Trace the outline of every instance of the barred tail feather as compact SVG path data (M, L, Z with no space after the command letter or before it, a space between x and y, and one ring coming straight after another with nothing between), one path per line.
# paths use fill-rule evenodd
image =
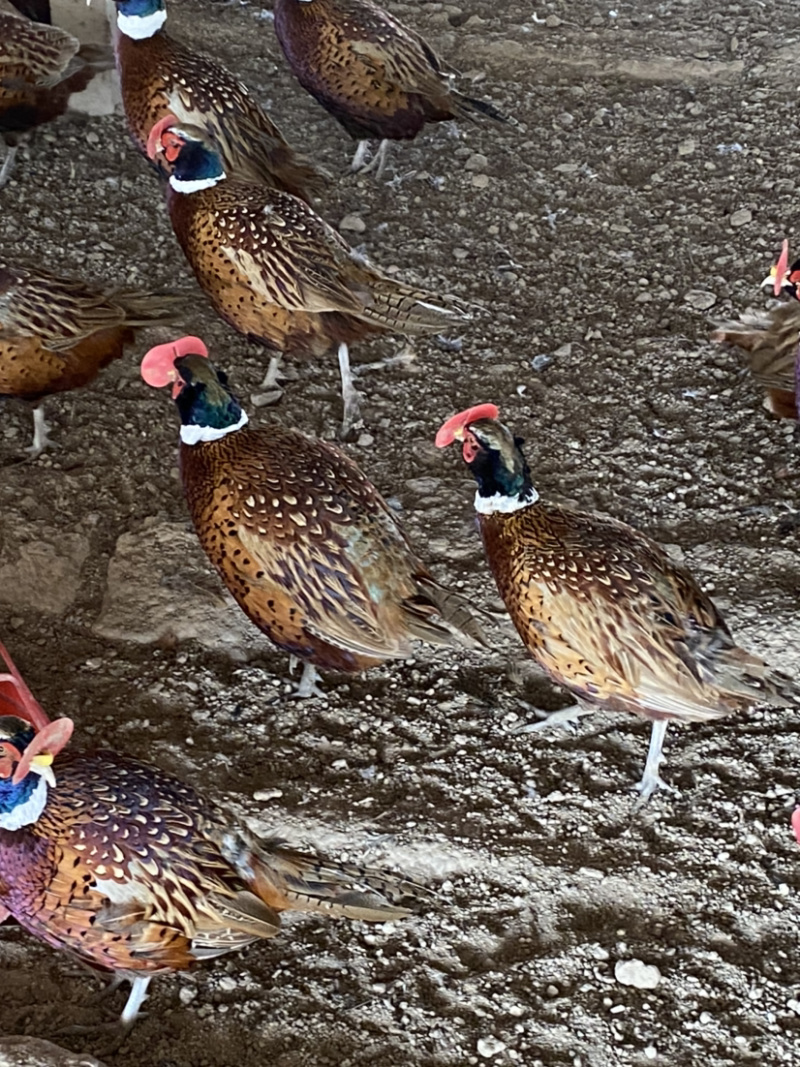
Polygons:
M391 279L378 275L369 278L367 286L369 297L359 315L363 320L407 334L421 334L437 332L471 320L472 314L467 304L453 297L444 298Z
M464 95L459 93L453 92L451 99L459 117L463 117L473 120L476 114L487 116L498 122L509 123L511 120L491 103Z
M181 294L161 293L121 290L113 292L109 295L109 300L123 308L126 313L126 325L133 327L142 327L158 323L167 323L176 321L180 316L181 310L186 304L187 298Z
M429 610L421 613L419 605L413 600L407 604L410 609L407 621L411 634L419 639L439 644L473 647L477 646L490 647L484 631L475 615L475 610L465 597L439 584L429 576L417 576L416 582L424 598L425 606L432 605L441 618L440 620L430 618Z
M404 878L382 870L356 865L329 865L316 857L302 854L288 848L279 839L265 839L255 844L235 835L229 835L223 843L223 851L247 879L253 892L266 904L277 911L325 912L331 916L377 922L401 919L411 914L411 909L399 902L406 900L410 903L433 895L429 891Z

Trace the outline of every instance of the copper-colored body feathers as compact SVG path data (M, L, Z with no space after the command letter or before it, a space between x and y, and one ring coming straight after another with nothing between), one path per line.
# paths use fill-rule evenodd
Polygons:
M229 175L248 182L261 183L281 189L307 200L311 194L322 190L323 178L310 162L293 151L276 125L241 82L209 57L191 50L161 30L142 40L135 40L123 33L118 34L116 53L126 116L134 141L145 155L148 135L155 122L172 113L181 121L204 129L218 147Z
M139 292L57 276L43 270L0 263L0 396L11 396L35 402L50 394L85 386L110 362L122 356L125 345L133 341L135 329L175 319L179 298L163 294ZM44 424L37 410L35 439L31 451L36 455L47 443Z
M181 470L187 499L202 546L245 612L277 646L323 669L358 671L392 658L410 655L410 638L451 645L483 640L482 632L461 598L438 585L409 545L387 504L353 462L335 447L276 425L258 430L242 429L218 441L181 446Z
M463 456L478 482L476 507L488 561L500 592L525 646L551 676L586 704L640 715L654 721L650 750L640 790L645 797L664 784L658 774L664 732L669 721L707 721L759 703L800 707L800 686L756 656L737 646L717 609L688 572L675 564L657 544L625 523L539 501L519 440L481 405L447 421L436 437L440 448L456 440L463 442Z
M290 66L303 87L340 122L353 138L408 139L415 137L426 123L485 114L502 121L503 117L492 105L463 96L454 89L450 72L420 35L369 0L313 0L313 4L291 0L275 0L275 29Z
M769 670L763 660L736 646L721 615L690 574L676 565L656 543L622 522L539 502L517 512L479 516L488 560L503 599L527 648L554 679L588 703L617 711L631 712L656 720L706 721L759 702L793 705L800 697L791 680Z
M284 848L278 840L257 840L187 785L137 760L106 751L58 758L58 785L36 823L19 831L0 830L0 901L23 926L55 948L65 949L102 969L153 974L186 968L197 960L216 956L278 933L282 910L323 911L330 915L379 921L404 917L408 911L390 902L413 891L411 883L356 868L335 869ZM361 890L350 886L351 879L361 883Z
M188 195L169 190L169 209L176 235L200 283L221 316L243 334L263 342L278 351L319 356L337 342L351 342L374 332L425 333L441 330L468 317L466 307L454 299L445 300L384 275L355 255L339 234L301 201L287 194L246 183L228 180L214 187Z
M711 338L718 342L732 344L748 353L750 369L754 379L766 392L765 405L775 416L797 420L800 407L797 370L800 353L800 304L793 300L768 312L743 314L738 321L720 323Z
M90 382L104 366L122 355L125 344L133 341L134 329L175 318L178 298L162 294L142 292L59 277L43 270L0 264L0 394L35 400L52 393L78 388Z

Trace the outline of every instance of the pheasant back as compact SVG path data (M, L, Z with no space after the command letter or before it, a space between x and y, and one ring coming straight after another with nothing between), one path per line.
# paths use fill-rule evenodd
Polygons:
M180 121L202 128L217 145L228 173L236 178L285 190L307 200L310 193L322 191L323 179L311 164L293 151L277 126L253 98L247 87L211 58L189 49L162 30L143 40L135 40L122 33L117 38L116 53L125 110L132 138L145 156L148 134L156 122L173 113Z
M800 691L792 681L736 645L720 613L687 572L674 564L658 545L622 522L540 503L509 514L483 515L479 518L487 555L501 594L526 647L554 679L585 702L612 710L633 712L652 719L704 721L762 702L792 707L800 701Z
M58 784L36 824L19 831L0 831L0 903L31 933L99 968L131 974L172 972L277 933L282 910L314 911L378 921L405 916L408 910L390 901L419 893L411 883L384 873L352 868L339 869L286 849L276 840L257 840L233 823L229 816L183 783L141 762L108 751L59 759Z
M439 586L412 550L385 502L358 468L338 449L289 429L273 426L256 431L245 429L199 446L181 445L181 469L186 496L201 543L234 597L249 617L277 646L322 668L354 671L409 653L410 636L441 644L462 644L466 638L454 634L455 628L480 641L483 635L460 598Z

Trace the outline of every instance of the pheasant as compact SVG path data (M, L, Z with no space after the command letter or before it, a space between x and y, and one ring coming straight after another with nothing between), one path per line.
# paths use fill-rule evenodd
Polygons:
M380 149L365 170L375 168L378 178L383 171L389 140L412 140L426 123L461 118L473 120L480 114L502 122L509 121L492 104L459 94L452 85L455 73L445 66L422 36L369 0L274 0L275 31L289 65L299 82L359 143L350 168L355 172L362 168L370 139L380 139Z
M84 90L98 69L89 59L90 48L85 49L86 58L79 54L80 41L60 28L31 21L19 15L0 12L0 134L8 150L0 174L0 188L9 180L20 138L36 126L52 121L66 111L71 95Z
M428 892L401 877L360 866L331 866L314 856L297 853L276 838L258 839L229 813L177 779L141 761L109 750L60 756L73 728L70 719L48 720L34 700L20 693L13 713L0 715L0 918L10 914L30 933L98 970L131 981L131 991L120 1020L125 1030L134 1023L153 977L185 969L278 933L283 911L321 912L328 916L378 922L401 919L411 913L399 901L419 899ZM15 671L2 645L0 652Z
M356 672L392 659L410 655L410 638L451 646L486 642L481 629L463 598L439 585L413 551L386 502L346 454L331 445L275 424L254 430L227 384L227 377L208 362L206 347L198 338L189 337L151 349L142 362L142 377L156 388L171 383L181 422L180 468L185 495L201 545L241 608L273 643L305 663L297 696L319 694L316 668Z
M118 34L116 42L116 55L124 107L131 134L140 151L146 155L148 134L155 123L170 114L206 130L218 146L226 169L235 178L282 189L308 201L310 192L320 192L323 178L308 161L294 153L275 124L240 81L208 56L193 51L169 36L163 28L167 15L164 0L116 0Z
M498 420L499 410L492 404L482 404L447 419L435 437L439 448L461 441L464 460L478 482L475 503L487 558L502 598L527 649L552 678L588 706L633 713L653 721L645 773L637 788L646 800L657 787L667 787L658 774L668 722L709 721L762 702L784 707L800 707L800 686L736 644L718 610L688 572L674 564L656 543L622 522L540 501L518 439Z
M194 127L182 127L172 115L155 124L148 141L148 153L169 175L168 208L175 234L199 282L219 314L239 332L280 352L320 356L338 342L344 408L343 435L360 422L359 406L349 362L349 343L372 333L400 332L406 334L434 333L470 318L467 308L458 300L441 298L381 274L348 246L341 236L298 198L270 188L228 179L219 155L205 134ZM273 361L265 386L276 370L277 360Z
M17 397L34 403L34 439L29 451L35 458L50 443L40 401L49 394L71 390L87 384L109 363L122 355L125 345L133 341L135 329L174 319L179 298L164 294L134 291L57 276L45 270L0 262L0 395Z
M779 261L762 284L773 289L775 297L785 293L793 297L793 301L766 312L743 314L738 321L721 322L711 337L714 342L731 344L749 353L750 370L756 382L766 390L765 408L778 417L797 420L800 409L800 307L797 302L800 279L800 260L789 266L788 241L784 241Z

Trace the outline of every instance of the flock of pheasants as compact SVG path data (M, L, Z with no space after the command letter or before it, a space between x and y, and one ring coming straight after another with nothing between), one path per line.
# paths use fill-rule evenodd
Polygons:
M73 729L69 719L48 720L0 644L8 670L0 682L0 919L12 915L32 933L97 969L130 979L132 989L121 1018L124 1029L135 1021L151 978L276 934L282 910L309 910L379 921L408 914L402 903L424 892L408 881L372 869L333 867L252 835L192 788L143 763L115 753L62 754ZM412 638L449 646L487 644L473 607L433 579L374 486L340 448L273 423L256 430L199 338L185 337L147 352L140 374L152 387L170 385L181 421L180 469L185 495L200 542L240 607L271 641L303 664L298 696L317 694L317 668L354 673L409 653ZM360 420L347 345L373 333L425 334L469 317L469 308L386 276L355 253L310 205L324 178L287 141L245 87L221 66L168 36L164 0L119 0L116 57L126 114L134 141L165 178L168 215L188 261L217 312L236 330L277 352L267 377L274 382L280 353L320 355L338 348L346 435ZM435 438L441 448L457 441L477 484L475 504L488 562L512 619L530 654L584 706L634 713L652 720L651 744L639 790L644 799L661 786L662 743L669 721L702 722L759 704L799 707L800 687L736 644L712 600L652 541L624 523L540 501L518 439L499 420L498 408L486 402L447 419ZM493 106L457 93L450 73L419 35L367 0L274 0L275 28L289 64L302 85L359 141L353 168L382 170L389 140L414 138L426 122L481 115L506 122ZM0 265L0 394L35 402L34 456L49 444L40 404L44 396L86 384L132 340L135 328L177 318L179 299L166 294L134 292L58 277L38 268ZM9 178L17 136L63 112L72 93L88 84L94 64L67 32L14 15L0 15L0 128L9 149L0 184ZM765 317L722 326L715 338L744 347L777 415L798 418L794 360L800 333L800 304L793 300ZM794 297L800 274L784 247L772 284ZM371 140L381 147L365 167Z

